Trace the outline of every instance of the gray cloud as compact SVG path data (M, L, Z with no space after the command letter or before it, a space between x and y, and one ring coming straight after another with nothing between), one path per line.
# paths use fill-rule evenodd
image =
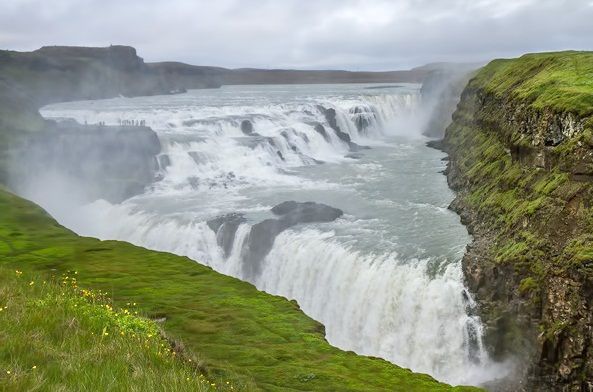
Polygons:
M115 44L132 44L147 61L176 60L192 63L238 67L263 67L385 69L403 68L435 61L482 61L497 57L509 57L532 51L575 49L593 49L593 2L589 0L305 0L130 0L126 1L110 0L3 0L0 4L0 47L18 50L32 50L44 45L58 44L96 46Z

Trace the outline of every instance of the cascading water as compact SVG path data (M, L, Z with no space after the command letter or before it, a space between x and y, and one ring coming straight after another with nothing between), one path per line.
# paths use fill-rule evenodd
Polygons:
M426 372L446 382L478 384L496 376L481 344L481 321L472 315L473 300L464 288L460 259L469 237L456 216L445 208L453 197L442 175L442 154L424 146L425 140L417 134L418 89L413 84L372 90L358 85L328 86L250 86L194 91L182 95L67 103L47 107L41 112L49 118L73 118L81 122L104 122L108 125L143 120L158 133L163 149L159 157L160 179L143 194L116 205L100 200L82 206L76 211L61 208L43 193L26 195L47 208L58 220L79 233L106 239L120 239L151 248L189 256L224 273L250 281L262 290L297 300L305 312L325 325L329 342L341 348L384 358L415 371ZM245 273L245 250L255 224L274 217L269 208L286 200L321 202L345 211L339 220L294 225L279 231L255 274ZM210 221L230 213L241 213L223 247Z

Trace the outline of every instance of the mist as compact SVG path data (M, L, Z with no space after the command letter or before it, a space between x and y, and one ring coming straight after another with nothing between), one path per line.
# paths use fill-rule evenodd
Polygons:
M506 317L493 311L480 290L480 267L470 270L475 228L467 219L478 219L483 211L468 213L458 207L471 179L450 176L467 163L459 156L456 167L446 139L456 111L467 123L457 124L461 142L484 142L488 149L478 159L496 157L502 165L484 164L477 168L498 173L498 166L518 164L500 138L474 137L474 108L489 98L495 108L503 98L489 91L472 91L474 77L492 60L537 51L591 49L593 6L592 0L536 1L321 0L316 2L255 0L120 2L113 0L60 0L53 3L9 0L0 4L0 55L0 187L38 204L62 225L81 236L126 242L150 251L169 252L208 267L204 273L231 276L261 291L293 301L290 308L315 320L319 343L373 357L453 385L473 385L507 392L524 382L533 355L531 348L509 349L500 341L517 338ZM497 263L501 248L484 254L497 280L507 270ZM511 294L526 299L534 281L521 279ZM582 88L581 64L571 57L559 60L562 74L574 64ZM527 210L555 196L551 191L536 199L517 202ZM577 124L572 112L552 125L558 127ZM531 237L509 247L513 252L527 247ZM541 120L529 111L522 125ZM296 355L273 359L283 363L303 356ZM535 211L520 224L527 230ZM512 178L525 174L513 166ZM527 69L537 75L541 63ZM165 272L158 282L169 284ZM167 317L158 318L168 329Z

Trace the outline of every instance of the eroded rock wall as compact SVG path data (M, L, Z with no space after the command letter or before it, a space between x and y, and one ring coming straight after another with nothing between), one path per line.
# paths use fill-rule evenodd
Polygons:
M486 344L495 360L516 362L508 382L494 388L511 391L593 391L593 209L593 147L590 122L591 118L576 112L538 105L509 94L497 94L489 89L480 78L474 78L466 87L441 146L451 156L447 173L450 186L459 193L450 207L458 212L474 237L463 259L463 267L468 285L480 304L480 315L486 324Z

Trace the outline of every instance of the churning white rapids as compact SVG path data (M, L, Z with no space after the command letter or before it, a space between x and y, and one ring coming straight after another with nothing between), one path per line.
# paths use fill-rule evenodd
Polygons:
M297 300L305 313L325 324L328 341L337 347L379 357L453 384L480 384L495 376L482 344L480 319L472 315L473 300L464 288L460 260L469 237L457 216L446 208L453 197L442 174L444 153L426 147L419 130L421 111L418 85L391 85L239 86L210 90L193 90L180 95L114 99L56 104L42 109L46 118L73 118L80 122L117 125L124 121L143 121L157 132L162 145L159 180L142 194L115 205L101 199L77 208L63 208L39 195L30 195L65 225L83 235L128 241L149 248L185 255L220 272L253 282L260 290ZM270 207L287 200L320 202L343 210L345 215L330 223L299 224L279 233L256 276L244 276L242 249L252 225L272 216ZM231 250L225 255L207 221L232 212L242 213L248 219L238 227ZM355 145L372 147L363 150ZM354 144L349 145L346 133Z

